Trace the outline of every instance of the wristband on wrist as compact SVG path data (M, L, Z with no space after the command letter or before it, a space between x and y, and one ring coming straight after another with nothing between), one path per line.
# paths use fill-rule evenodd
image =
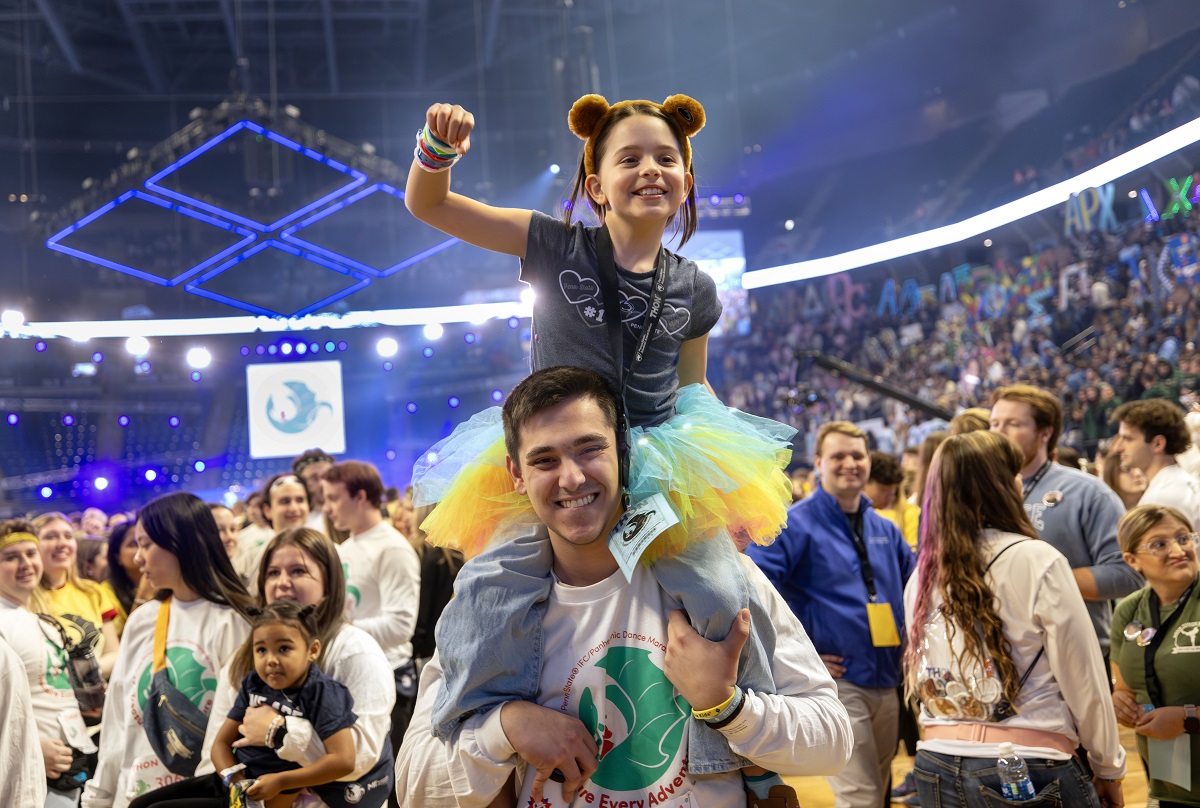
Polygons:
M232 777L246 768L245 764L238 763L221 771L219 775L225 788L229 788L232 783Z
M736 684L730 695L724 702L714 707L703 710L692 709L693 717L699 720L711 720L718 716L727 708L732 704L739 690Z
M1124 782L1125 777L1117 778L1107 778L1098 776L1095 778L1104 782L1115 783L1119 784Z
M420 167L431 173L437 173L448 169L457 162L460 156L453 148L435 136L426 125L423 129L418 131L416 138L416 146L414 150L414 157Z
M286 727L285 718L281 715L277 715L271 722L266 732L265 739L265 746L272 749L278 748L276 744L276 735L281 725Z
M706 721L707 725L715 729L721 729L729 725L739 716L745 705L746 701L745 693L740 688L736 688L735 697L734 702L715 718Z

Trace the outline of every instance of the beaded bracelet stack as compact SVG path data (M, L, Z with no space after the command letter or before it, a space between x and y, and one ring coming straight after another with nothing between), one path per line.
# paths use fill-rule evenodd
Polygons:
M426 171L436 173L447 170L457 162L460 156L454 148L442 141L430 132L428 124L416 134L416 147L414 151L414 157L420 166Z

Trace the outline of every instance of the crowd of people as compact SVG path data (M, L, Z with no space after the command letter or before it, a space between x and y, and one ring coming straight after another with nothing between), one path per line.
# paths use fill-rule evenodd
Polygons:
M1045 323L1016 312L986 323L949 310L919 316L929 342L905 349L858 323L792 324L788 294L762 301L751 337L718 356L730 404L797 422L804 430L725 406L709 387L708 333L721 313L713 280L660 245L672 220L686 239L696 228L691 139L704 125L704 107L687 96L612 104L593 94L573 105L569 126L585 142L570 201L593 208L600 228L492 206L452 193L448 170L468 151L475 118L460 106L433 104L417 141L405 202L417 218L476 245L522 258L522 278L537 290L530 373L497 408L475 415L423 456L406 497L392 496L371 464L309 450L233 509L176 491L142 504L133 515L45 514L0 522L0 666L11 684L0 701L0 804L60 808L190 808L232 805L586 806L668 804L797 808L805 799L785 777L827 776L838 808L876 808L895 796L917 805L1124 805L1125 756L1117 724L1133 727L1159 808L1200 804L1200 680L1190 673L1200 615L1196 542L1200 481L1178 461L1192 443L1183 408L1200 356L1189 341L1197 322L1183 278L1164 271L1160 233L1141 230L1125 242L1087 241L1081 258L1104 286ZM836 384L809 406L777 403L778 369L795 343L852 356L856 345L894 381L959 413L941 425ZM911 778L891 789L890 774L907 708L919 734ZM1094 319L1098 333L1088 352L1064 357L1058 346ZM786 475L794 444L808 450L814 476ZM869 434L855 423L875 416L890 430ZM1103 478L1082 468L1096 449ZM1084 430L1092 404L1097 443ZM1137 246L1132 270L1118 255Z

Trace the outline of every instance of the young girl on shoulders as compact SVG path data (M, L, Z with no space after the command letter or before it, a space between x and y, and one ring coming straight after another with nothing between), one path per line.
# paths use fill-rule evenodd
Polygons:
M665 590L681 598L699 633L721 640L742 607L755 608L731 535L769 544L785 524L791 489L783 470L790 458L791 427L728 409L714 397L706 382L707 336L722 312L714 281L693 263L664 248L663 239L673 223L683 245L696 230L695 183L690 139L705 123L704 109L694 98L675 94L661 104L642 100L609 103L597 94L577 100L568 116L571 130L585 142L562 222L537 211L494 207L450 191L450 167L469 151L475 118L461 107L438 103L428 109L406 189L406 205L417 218L463 241L521 258L520 279L535 290L531 355L533 370L557 366L585 367L605 377L625 408L617 428L625 491L633 508L660 495L676 519L641 554ZM440 504L422 525L432 543L458 547L472 557L490 546L501 569L520 572L527 589L509 592L507 613L482 616L457 607L454 599L441 621L462 642L440 647L447 674L434 714L435 733L444 736L470 711L486 709L514 696L531 697L541 665L537 642L505 651L507 676L449 659L471 660L495 636L523 636L516 623L548 598L551 581L545 555L528 556L510 539L535 519L527 498L515 494L506 466L499 407L475 416L427 453L414 471L414 505ZM739 685L773 693L768 659L775 645L771 627L760 620L743 654ZM731 771L741 764L720 735L694 720L690 737L692 764L713 763L709 771ZM486 575L468 563L457 581L459 595L488 586ZM585 200L601 226L570 221Z

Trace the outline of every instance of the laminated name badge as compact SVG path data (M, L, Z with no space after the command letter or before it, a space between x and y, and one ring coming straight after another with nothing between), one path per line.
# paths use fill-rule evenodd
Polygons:
M680 521L668 499L663 494L656 494L631 506L620 518L608 537L608 545L627 580L631 582L634 570L641 555L653 540Z
M893 612L891 606L886 603L867 603L867 613L873 647L895 647L901 644Z

